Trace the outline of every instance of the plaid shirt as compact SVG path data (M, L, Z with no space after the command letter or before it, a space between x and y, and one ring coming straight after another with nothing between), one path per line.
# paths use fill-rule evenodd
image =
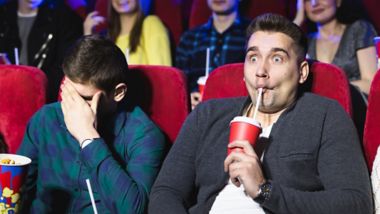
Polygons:
M28 156L32 159L32 163L29 167L24 193L22 193L22 209L28 213L94 213L85 180L89 177L91 184L97 208L99 213L143 213L147 205L149 193L160 167L164 154L164 137L159 130L137 106L130 112L119 112L116 117L113 132L113 143L107 145L103 139L97 139L82 149L66 128L64 121L60 103L55 103L44 107L34 115L27 127L26 134L17 154Z
M238 17L230 27L220 35L214 27L212 18L205 24L188 31L183 34L177 48L176 57L176 67L182 70L186 74L190 91L197 91L197 79L201 76L205 76L206 54L207 48L210 48L209 72L222 65L232 63L243 62L245 57L245 51L246 29L249 24L248 20Z

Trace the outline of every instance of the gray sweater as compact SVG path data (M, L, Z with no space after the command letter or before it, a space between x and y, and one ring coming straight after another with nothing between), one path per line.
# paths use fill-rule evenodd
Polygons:
M311 94L305 93L295 104L287 109L273 126L263 162L263 170L266 178L271 180L273 186L270 198L261 205L267 213L362 213L372 213L372 198L369 177L356 131L350 118L337 102ZM149 213L208 213L217 195L228 182L228 176L223 169L223 163L227 153L227 146L229 134L229 123L234 116L240 115L243 108L246 104L248 98L232 98L228 99L213 100L203 103L192 112L187 119L176 141L166 159L151 192L149 208Z

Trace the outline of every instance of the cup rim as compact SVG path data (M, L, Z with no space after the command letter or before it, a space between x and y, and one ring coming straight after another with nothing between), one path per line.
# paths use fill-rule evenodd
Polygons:
M206 82L208 77L204 76L202 76L198 78L197 83L197 84L201 85L205 85Z
M251 124L256 126L260 128L261 128L261 124L256 120L252 118L244 116L237 116L232 119L234 120L231 120L230 124L234 123L235 122L243 122Z
M29 164L33 161L30 158L22 155L14 154L4 153L0 153L0 160L4 159L5 158L11 158L9 159L15 160L16 163L14 164L5 164L0 162L0 165L3 166L24 166Z

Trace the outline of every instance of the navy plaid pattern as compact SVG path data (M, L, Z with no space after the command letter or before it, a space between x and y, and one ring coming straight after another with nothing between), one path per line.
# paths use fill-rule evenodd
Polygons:
M176 57L176 67L182 70L186 74L188 81L189 91L197 91L197 79L201 76L205 76L206 56L207 48L210 48L209 72L222 65L232 63L243 62L245 57L245 51L246 29L249 24L249 20L238 17L230 27L220 35L213 26L213 21L211 17L208 22L200 26L186 32L181 37L180 43L177 48Z
M22 211L26 213L93 213L89 195L85 180L89 178L91 183L97 208L99 213L144 213L147 205L149 193L158 172L164 156L164 137L160 131L138 107L129 112L122 111L117 114L113 130L110 135L113 140L106 141L102 138L97 139L83 149L79 148L79 143L71 136L65 125L60 103L55 103L44 107L34 115L28 125L22 144L17 153L32 158L32 163L29 167L26 181L22 195Z

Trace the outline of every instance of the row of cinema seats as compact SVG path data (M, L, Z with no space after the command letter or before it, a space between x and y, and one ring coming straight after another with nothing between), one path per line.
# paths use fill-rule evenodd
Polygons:
M134 80L128 86L127 103L132 102L140 106L161 129L166 135L169 142L173 144L181 126L189 112L189 105L185 78L182 72L176 68L163 66L150 66L136 65L131 67ZM8 145L10 153L15 153L22 139L27 122L30 118L45 102L46 78L43 72L36 68L26 66L0 65L0 132ZM333 65L316 62L311 65L311 76L302 90L310 91L337 100L348 114L352 115L351 103L348 82L343 71ZM247 95L243 79L243 63L221 66L211 73L206 83L204 94L204 99L243 96ZM363 146L366 156L369 169L371 169L377 149L380 144L380 139L377 135L380 131L380 107L380 71L375 75L369 97L369 102L366 121Z

